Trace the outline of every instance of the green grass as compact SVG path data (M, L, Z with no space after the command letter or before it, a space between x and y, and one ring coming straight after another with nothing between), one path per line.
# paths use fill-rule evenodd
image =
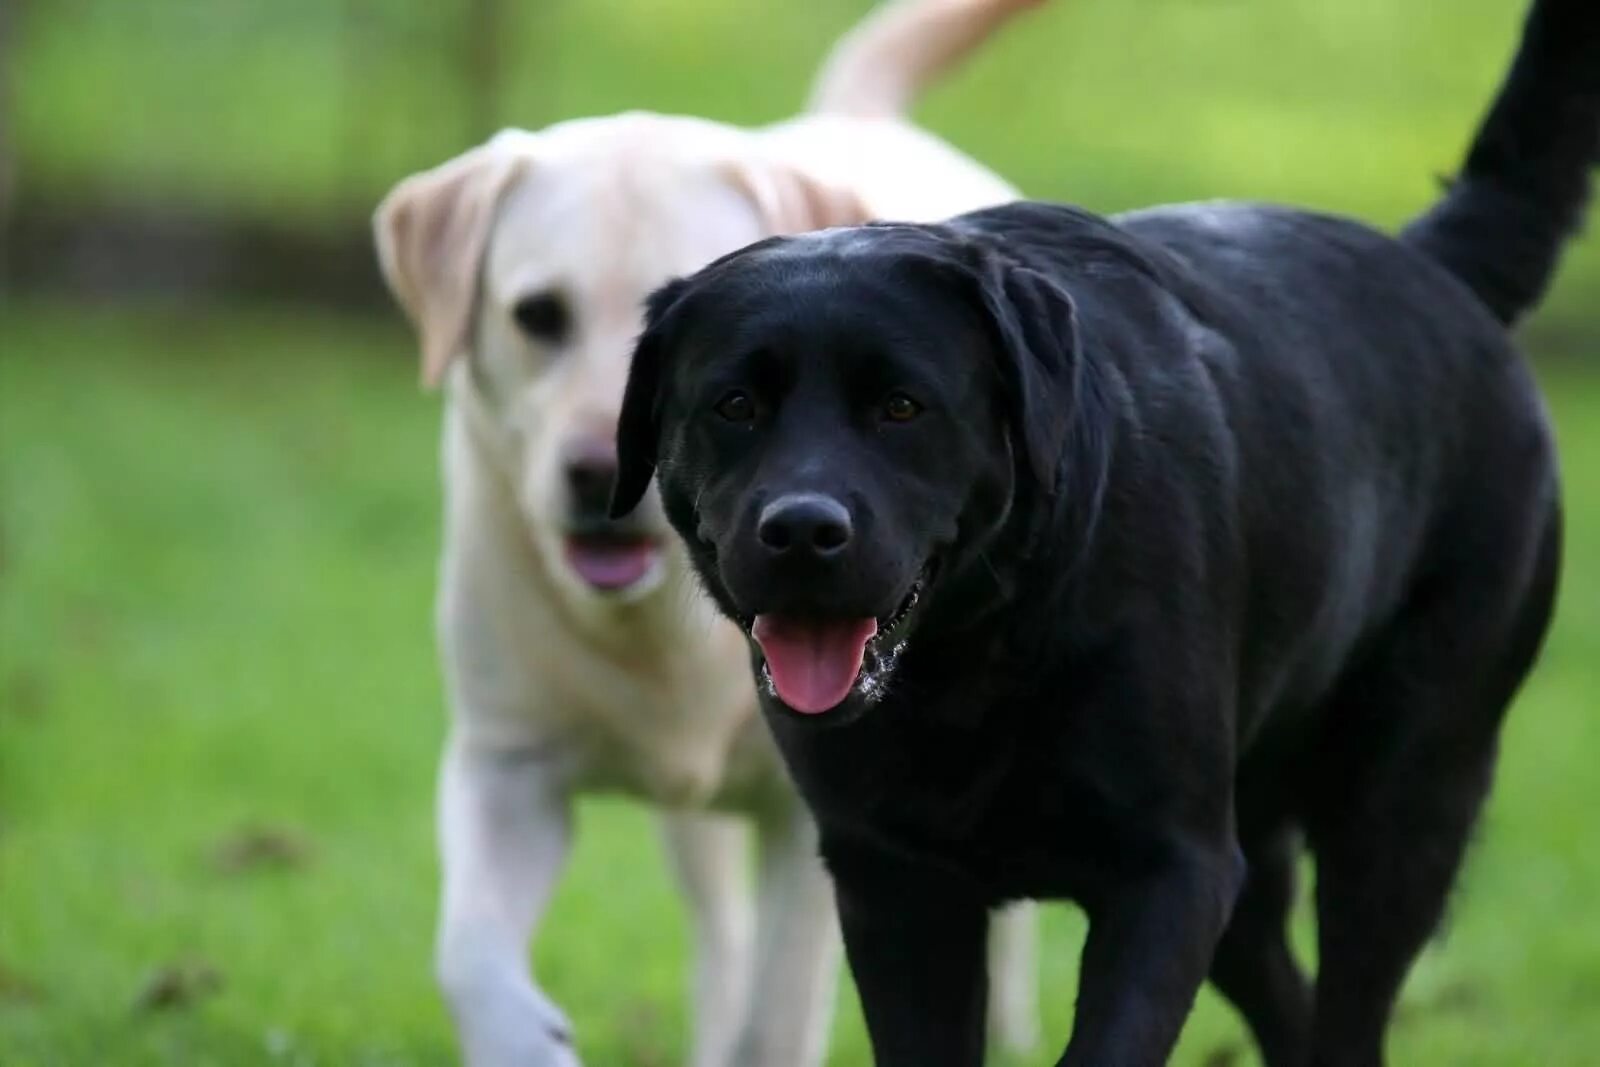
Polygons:
M11 1067L68 1065L447 1064L451 1039L428 976L434 881L429 798L442 718L428 622L436 535L435 402L414 391L409 341L398 328L264 310L245 313L105 312L14 307L0 323L0 1062ZM1570 563L1558 627L1540 672L1510 721L1499 785L1444 943L1419 965L1394 1036L1395 1062L1409 1065L1580 1064L1600 1048L1600 854L1591 831L1600 789L1592 768L1600 731L1600 378L1558 368L1547 376L1562 435L1570 500ZM645 815L621 801L584 804L577 853L536 951L543 981L574 1017L587 1062L604 1067L679 1063L683 1038L685 927ZM1081 925L1070 909L1051 908L1043 961L1050 1034L1066 1034ZM221 974L218 992L163 1011L134 1007L147 978L160 967L202 960ZM1215 1065L1241 1035L1230 1013L1208 992L1187 1030L1178 1063ZM310 851L302 862L219 870L215 849L257 824ZM853 996L845 987L833 1064L868 1063Z
M1509 58L1526 0L1388 3L1383 0L1054 0L998 38L918 109L928 126L1017 182L1026 193L1112 210L1171 200L1226 196L1282 200L1393 224L1431 200L1435 176L1451 171ZM462 78L463 5L428 5L415 0L297 0L199 5L180 0L36 0L22 8L15 59L15 134L21 184L36 195L178 198L197 207L282 215L314 222L360 217L399 177L461 151L491 131L470 128ZM712 3L707 0L546 0L505 4L504 86L495 123L536 128L567 117L642 107L754 124L793 113L829 41L870 7L868 0L812 0L803 4ZM1569 261L1566 274L1600 292L1600 245ZM1554 318L1583 319L1575 285L1550 308Z
M427 974L434 877L429 794L442 721L428 618L436 537L435 403L414 392L410 341L398 329L277 311L131 313L0 306L0 1065L447 1064L452 1045ZM1033 193L1107 209L1226 194L1297 202L1392 224L1428 201L1502 73L1524 0L1332 4L1319 0L1055 0L929 96L920 118ZM364 30L346 32L345 5L312 0L200 5L173 0L46 0L25 5L12 77L20 177L30 195L176 198L206 210L278 213L314 225L357 217L398 177L461 150L488 131L466 129L453 55L459 5L366 1ZM1548 364L1571 496L1571 557L1560 623L1541 671L1510 723L1500 784L1445 942L1420 964L1394 1037L1397 1064L1582 1064L1600 1047L1600 857L1591 828L1600 788L1591 772L1600 726L1600 382L1568 362ZM868 6L863 0L781 5L555 0L511 5L501 122L529 126L637 105L758 124L792 112L826 43ZM536 950L543 981L574 1017L589 1064L652 1067L681 1059L685 929L646 817L623 802L585 804L579 850ZM1572 254L1533 343L1583 357L1600 347L1600 240ZM1064 907L1046 916L1049 1032L1066 1033L1081 923ZM151 973L186 961L216 968L220 990L161 1012L134 1008ZM1229 1012L1207 993L1187 1032L1179 1063L1219 1065L1240 1034ZM308 853L300 862L220 871L215 851L255 824ZM862 1029L847 987L834 1040L835 1065L867 1063Z

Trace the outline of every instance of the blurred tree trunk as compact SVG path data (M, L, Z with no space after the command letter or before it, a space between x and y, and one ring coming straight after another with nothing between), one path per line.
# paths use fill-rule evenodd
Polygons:
M17 53L15 39L20 27L19 9L22 0L0 0L0 293L6 289L9 275L9 249L11 245L11 222L17 170L14 139L14 60Z
M467 94L468 143L475 143L488 137L498 128L503 59L502 40L505 24L505 7L502 0L470 0L468 7L463 79Z

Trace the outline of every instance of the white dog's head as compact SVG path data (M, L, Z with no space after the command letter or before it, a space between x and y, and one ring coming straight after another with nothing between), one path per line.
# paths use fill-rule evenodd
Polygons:
M406 178L383 200L374 219L380 261L387 282L420 334L423 382L472 392L507 463L532 542L553 579L572 596L639 599L660 584L669 556L670 533L654 500L621 524L606 515L615 466L615 428L633 342L640 328L644 298L660 284L764 236L866 221L867 212L857 197L761 153L758 138L745 131L697 119L630 113L558 124L538 133L509 131L434 169Z

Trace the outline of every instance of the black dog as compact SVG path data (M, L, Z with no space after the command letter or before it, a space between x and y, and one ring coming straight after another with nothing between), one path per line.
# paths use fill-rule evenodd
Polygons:
M1070 208L1020 203L929 226L877 225L757 243L654 295L622 409L616 512L632 508L658 468L665 507L720 609L748 627L768 721L817 820L837 890L846 944L880 1066L931 1067L982 1062L986 913L1017 897L1070 897L1089 914L1076 1025L1061 1063L1099 1067L1164 1063L1201 982L1208 976L1246 1017L1270 1065L1379 1064L1390 1010L1410 964L1436 925L1492 775L1499 725L1545 634L1558 579L1560 523L1556 467L1545 410L1504 326L1537 301L1581 212L1600 147L1600 3L1538 0L1513 69L1452 190L1396 241L1350 221L1273 207L1199 204L1102 219ZM1296 844L1302 832L1316 856L1320 965L1313 997L1284 942Z

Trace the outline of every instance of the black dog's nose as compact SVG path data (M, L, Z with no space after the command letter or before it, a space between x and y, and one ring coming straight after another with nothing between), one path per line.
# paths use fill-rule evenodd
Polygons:
M757 535L762 544L777 555L795 548L822 557L834 556L848 545L853 532L850 514L843 504L829 496L817 493L798 493L781 496L764 507L758 519Z

